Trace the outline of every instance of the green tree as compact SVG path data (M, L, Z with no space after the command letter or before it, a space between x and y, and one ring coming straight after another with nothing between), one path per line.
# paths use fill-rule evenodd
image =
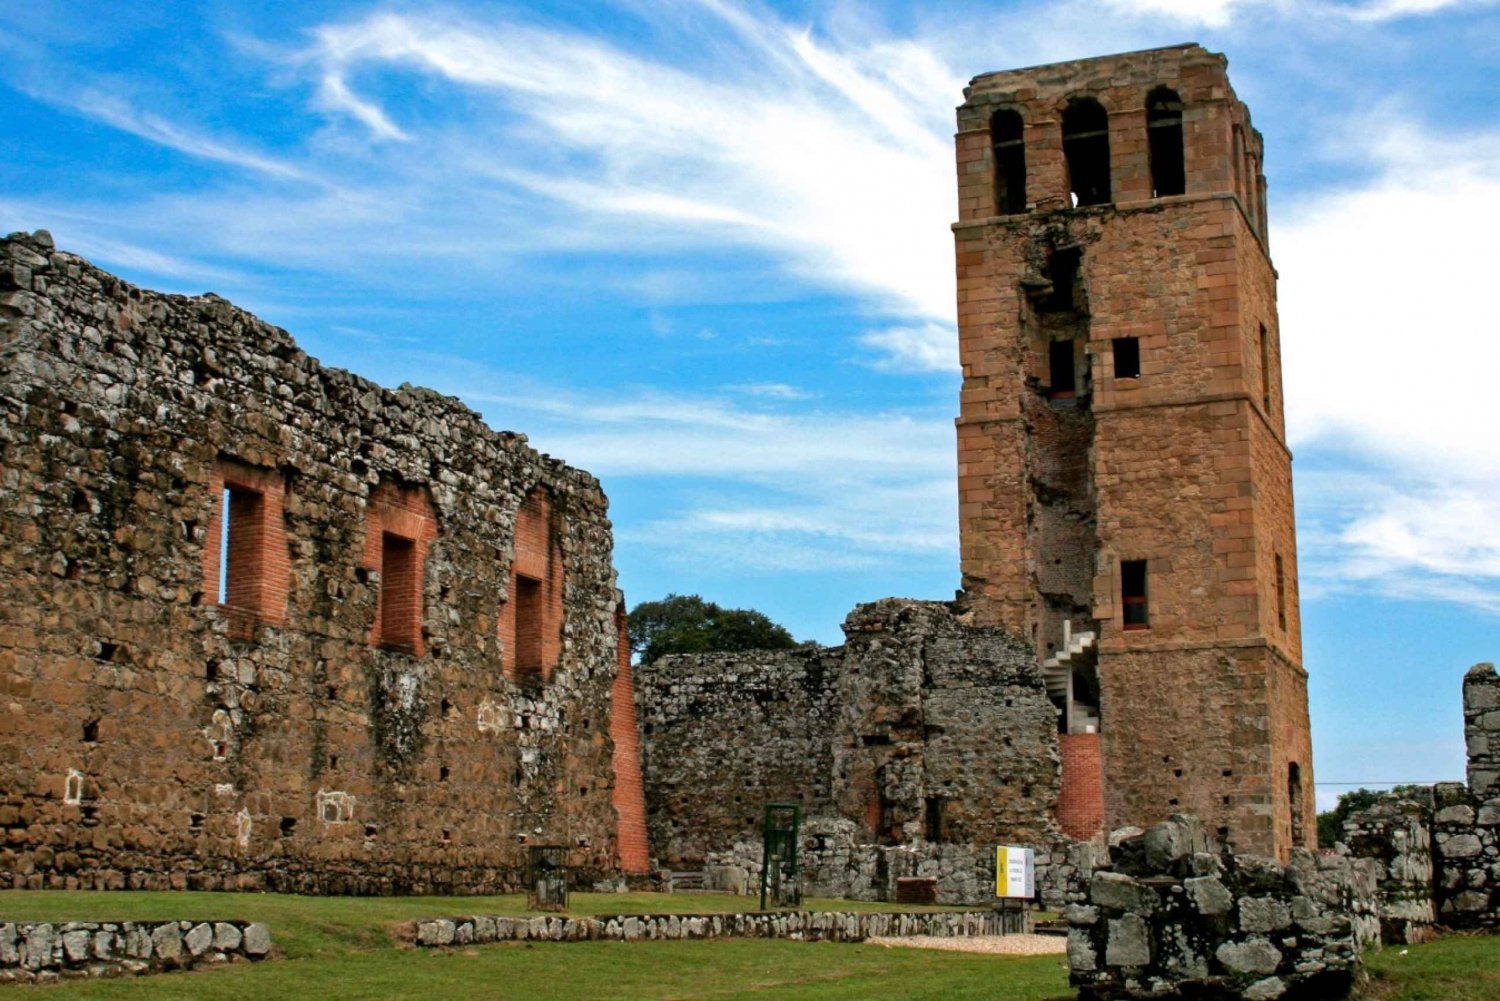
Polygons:
M649 663L666 654L679 653L725 652L759 649L787 649L799 645L789 632L758 611L724 608L697 595L669 595L661 600L638 603L629 614L629 634L632 650L643 663Z

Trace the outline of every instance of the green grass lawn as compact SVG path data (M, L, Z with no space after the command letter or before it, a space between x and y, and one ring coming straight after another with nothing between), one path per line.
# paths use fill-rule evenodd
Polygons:
M1390 947L1367 957L1366 966L1370 979L1364 996L1381 1001L1495 1001L1500 998L1500 935L1483 936L1451 936L1425 945L1409 947L1402 956L1402 947Z
M389 936L391 926L423 915L524 914L525 902L520 896L375 898L305 897L275 894L0 891L0 920L145 920L227 918L267 921L282 957L268 962L207 968L188 973L17 989L19 997L53 994L84 998L276 999L301 997L334 999L425 998L449 993L456 998L555 999L562 1001L767 997L822 999L979 999L1042 1001L1069 997L1062 957L1016 958L881 948L854 944L735 940L668 942L507 943L446 952L400 948ZM754 899L720 894L574 894L569 914L728 912L753 909ZM906 910L907 906L813 899L807 905L815 909Z

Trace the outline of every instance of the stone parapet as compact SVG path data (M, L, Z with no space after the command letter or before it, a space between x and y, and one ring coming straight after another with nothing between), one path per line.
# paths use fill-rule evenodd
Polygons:
M42 982L63 979L156 973L214 963L265 959L272 953L271 933L266 924L231 921L90 922L0 922L0 981Z
M1432 936L1435 918L1431 822L1432 818L1431 795L1426 793L1426 803L1408 798L1391 796L1383 797L1368 809L1350 815L1344 823L1341 839L1353 857L1373 860L1378 866L1379 914L1383 941L1388 944L1405 944L1424 941Z

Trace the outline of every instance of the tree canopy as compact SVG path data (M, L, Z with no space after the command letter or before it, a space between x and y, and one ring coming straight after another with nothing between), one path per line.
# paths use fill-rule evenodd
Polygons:
M726 609L697 595L670 594L663 599L638 603L629 614L629 636L633 653L638 655L642 663L649 663L666 654L681 653L728 652L757 649L787 649L799 645L788 631L758 611L743 609Z

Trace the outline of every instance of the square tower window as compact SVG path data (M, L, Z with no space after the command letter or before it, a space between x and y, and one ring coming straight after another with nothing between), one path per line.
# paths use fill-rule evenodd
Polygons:
M1118 379L1132 379L1139 378L1141 373L1139 339L1135 337L1113 338L1112 347L1114 377Z
M1125 630L1141 630L1149 627L1149 615L1147 591L1147 562L1143 560L1128 560L1121 562L1121 580L1123 615L1123 626Z
M1053 399L1073 398L1076 394L1076 384L1074 340L1060 340L1049 342L1049 396Z

